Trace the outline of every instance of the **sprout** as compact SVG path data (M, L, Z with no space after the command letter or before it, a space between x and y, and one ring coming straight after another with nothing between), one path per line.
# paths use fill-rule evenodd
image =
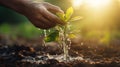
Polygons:
M68 51L70 48L69 48L71 44L71 42L70 38L72 38L77 37L75 35L71 33L70 26L71 28L70 22L77 21L75 20L79 20L82 18L78 16L73 18L72 17L73 12L74 12L72 7L71 7L67 9L65 13L66 14L60 13L55 14L63 21L65 22L65 25L58 25L52 29L51 28L51 32L49 32L49 34L45 37L45 41L48 42L55 41L59 43L61 47L62 50L63 48L64 56L64 60L67 61L69 60L69 56Z

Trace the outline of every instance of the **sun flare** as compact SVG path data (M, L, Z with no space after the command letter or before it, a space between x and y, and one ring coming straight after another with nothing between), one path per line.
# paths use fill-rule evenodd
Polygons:
M99 7L103 7L107 5L112 1L110 0L72 0L73 6L74 7L78 8L79 7L83 4L83 2L87 4L85 5L88 5L90 7L95 7L95 8Z
M86 4L92 7L103 7L109 4L110 2L110 0L86 0Z
M78 6L82 5L83 0L72 0L73 4L73 7L80 7Z

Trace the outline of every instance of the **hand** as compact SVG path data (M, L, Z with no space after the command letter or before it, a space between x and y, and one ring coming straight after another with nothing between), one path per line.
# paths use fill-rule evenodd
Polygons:
M64 13L63 12L59 7L53 5L46 2L36 3L34 1L30 0L0 0L0 5L7 7L16 11L26 16L32 23L33 24L37 27L43 29L48 29L55 26L55 25L60 24L64 24L63 21L58 18L58 17L54 14L58 12Z
M44 3L34 3L27 5L27 8L22 11L24 12L22 12L32 23L33 24L37 27L43 29L48 29L57 25L58 24L64 24L62 20L59 19L55 14L55 13L59 12L63 13L63 11L58 7L53 5L46 2L42 2Z

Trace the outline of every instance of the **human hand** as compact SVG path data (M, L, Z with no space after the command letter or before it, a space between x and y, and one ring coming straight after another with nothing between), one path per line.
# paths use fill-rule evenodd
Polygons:
M43 29L48 29L55 26L55 25L60 24L64 24L63 21L58 18L55 14L58 12L63 13L63 11L58 7L49 3L45 2L40 2L40 3L32 1L33 0L6 0L8 1L4 0L0 0L0 5L2 5L9 8L14 10L22 14L28 18L32 23L33 24L37 27Z
M57 25L58 24L64 24L62 20L61 20L55 15L57 12L64 13L60 8L51 4L46 2L41 2L43 3L34 3L27 5L26 3L27 7L27 8L22 11L24 12L22 12L32 23L33 24L37 27L43 29L48 29L53 27Z

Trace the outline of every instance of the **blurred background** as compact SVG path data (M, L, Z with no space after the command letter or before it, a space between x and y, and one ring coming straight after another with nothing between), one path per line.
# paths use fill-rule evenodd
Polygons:
M94 40L94 39L99 41L99 42L108 44L110 42L114 40L118 42L119 42L120 38L120 0L42 0L58 6L65 11L68 8L72 6L74 9L74 13L73 17L76 16L80 16L84 18L76 22L71 23L73 27L73 30L79 31L78 36L80 37L78 38L87 39ZM10 9L0 6L0 35L3 35L12 37L16 38L17 37L31 38L35 38L40 37L40 36L42 32L38 28L34 27L26 17ZM36 0L34 1L38 1L40 0Z

